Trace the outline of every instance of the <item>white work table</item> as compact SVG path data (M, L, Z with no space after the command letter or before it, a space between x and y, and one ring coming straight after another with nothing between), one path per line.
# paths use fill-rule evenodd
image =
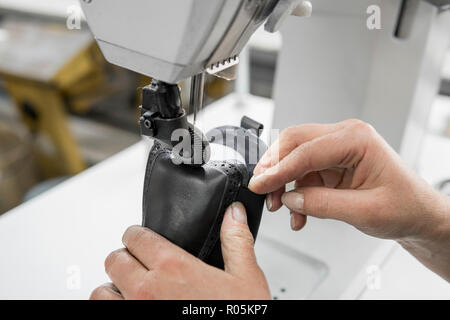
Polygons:
M122 246L120 237L128 226L141 223L141 206L144 172L150 143L144 140L139 143L0 217L0 299L86 299L94 288L108 280L103 267L104 260L108 253ZM311 219L306 229L298 234L289 230L289 216L285 210L275 215L265 213L257 245L258 254L272 286L272 295L283 298L450 298L450 285L431 273L392 242L377 240L363 235L350 227L338 222ZM210 106L200 118L200 125L203 130L227 124L237 125L243 113L270 127L274 109L272 101L249 96L241 101L235 96L230 96ZM369 266L379 266L381 279L379 290L368 290L365 286ZM266 258L273 238L280 240L280 246L275 248L270 259ZM288 293L281 293L278 286L286 284L288 278ZM286 261L279 261L274 254L286 255ZM306 290L301 290L302 282ZM303 275L298 268L303 268Z

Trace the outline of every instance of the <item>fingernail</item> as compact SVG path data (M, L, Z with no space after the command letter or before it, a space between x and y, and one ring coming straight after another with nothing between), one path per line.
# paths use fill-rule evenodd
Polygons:
M273 175L277 174L280 168L280 166L278 165L274 165L276 166L271 167L266 170L261 174L255 176L255 175L250 179L249 186L250 189L255 186L268 177Z
M294 213L291 212L290 215L290 225L292 230L296 230L294 228L295 226L295 222L296 224L295 220Z
M247 217L244 206L240 203L238 202L233 204L232 204L231 208L232 212L232 216L233 220L241 224L247 224Z
M297 213L293 212L291 212L291 216L290 221L291 228L293 231L297 231L301 229L302 225L301 224L301 215Z
M128 247L128 245L129 239L131 234L134 233L142 227L136 225L128 227L124 234L123 233L122 239L122 243L126 246L124 247Z
M272 193L269 193L266 198L266 205L268 210L271 211L273 206L272 197L273 199Z
M282 203L292 211L299 213L303 213L304 205L304 196L302 193L294 192L290 192L283 194L283 195L281 199Z

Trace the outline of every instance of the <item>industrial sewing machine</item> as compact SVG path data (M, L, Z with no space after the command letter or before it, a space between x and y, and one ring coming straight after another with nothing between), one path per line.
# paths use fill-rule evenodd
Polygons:
M201 133L187 122L178 99L179 92L175 84L179 81L191 77L191 107L195 113L202 105L204 72L234 80L236 66L239 62L239 54L255 30L265 22L266 30L273 32L281 29L283 36L283 47L279 57L275 88L275 102L278 110L274 120L274 127L281 128L301 122L332 122L354 117L370 122L403 157L414 168L432 99L438 91L440 64L448 47L448 15L442 12L450 6L449 0L396 0L392 1L368 0L313 0L314 14L310 19L287 18L291 16L308 16L311 12L310 3L297 0L127 0L82 0L82 5L90 27L108 61L157 79L144 92L141 122L142 134L154 137L173 148L170 136L176 128L186 128L190 133L193 148L185 160L188 165L204 165L209 160L208 144ZM386 255L377 242L366 240L359 242L351 254L337 259L330 251L330 247L345 247L354 236L354 230L342 225L333 225L333 233L326 227L315 233L305 232L299 246L301 251L314 255L327 263L331 272L329 281L314 293L318 296L332 296L339 293L340 297L351 296L361 288L363 272L354 277L369 254L376 251L380 259ZM379 29L370 29L366 26L367 10L372 4L380 8L382 23ZM284 229L275 225L266 233L277 238ZM249 130L258 129L253 121L243 122L243 128ZM324 21L334 27L324 29ZM348 275L335 274L345 269Z
M239 201L246 205L250 228L255 238L259 227L265 196L253 194L247 187L255 166L267 147L259 138L263 126L254 120L244 116L240 127L223 126L205 135L188 121L182 105L178 81L191 77L190 107L195 116L203 104L205 72L230 80L236 79L236 66L239 62L239 54L257 28L265 22L266 31L275 32L286 17L292 14L300 16L311 15L311 3L299 0L227 1L218 0L172 1L147 1L143 0L127 1L125 6L123 1L98 0L94 1L82 1L88 22L106 58L111 62L152 77L152 83L143 89L140 123L142 135L155 138L155 145L150 153L144 186L143 225L154 230L198 257L218 267L223 267L219 237L219 232L225 210L232 202ZM210 141L216 146L236 150L238 157L210 162L211 151ZM174 21L167 20L174 14Z
M236 67L239 62L239 54L258 27L265 22L266 30L273 32L277 31L287 15L308 16L311 12L311 3L299 0L260 0L256 1L224 0L155 1L135 0L124 5L124 1L100 1L81 1L90 27L105 56L110 62L149 76L154 79L153 85L144 90L144 98L149 97L143 105L141 123L142 133L170 144L172 132L178 128L187 128L187 124L179 119L175 125L173 120L179 118L183 113L178 90L172 85L191 76L191 100L190 107L195 114L203 103L204 72L233 81L236 76ZM167 88L167 97L160 96ZM201 164L209 159L202 159ZM167 130L162 129L170 124Z

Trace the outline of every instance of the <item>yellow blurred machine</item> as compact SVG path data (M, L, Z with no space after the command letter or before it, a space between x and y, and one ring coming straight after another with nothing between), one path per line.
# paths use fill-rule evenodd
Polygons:
M0 44L0 75L3 79L6 89L11 96L25 123L32 133L37 146L36 150L43 178L49 178L62 175L74 175L85 169L87 165L81 154L80 148L70 129L67 112L84 114L97 102L123 87L123 84L115 80L117 73L127 72L107 63L89 32L80 30L70 31L61 24L44 22L40 23L11 20L2 21L1 26L8 38Z
M39 174L33 155L29 135L20 128L10 126L0 125L0 214L9 210L21 203L24 193L28 191L34 184L38 182Z

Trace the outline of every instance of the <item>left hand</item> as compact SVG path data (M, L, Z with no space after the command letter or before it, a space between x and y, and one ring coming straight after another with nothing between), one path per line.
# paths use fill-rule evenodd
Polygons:
M126 248L115 251L109 255L105 262L105 270L114 284L107 284L95 289L91 295L92 300L154 299L182 299L186 300L199 299L270 299L270 292L264 275L257 263L254 251L254 240L248 228L246 212L242 204L234 203L226 212L220 234L225 267L225 271L210 266L170 242L166 239L148 229L137 226L130 227L123 236L123 243Z

